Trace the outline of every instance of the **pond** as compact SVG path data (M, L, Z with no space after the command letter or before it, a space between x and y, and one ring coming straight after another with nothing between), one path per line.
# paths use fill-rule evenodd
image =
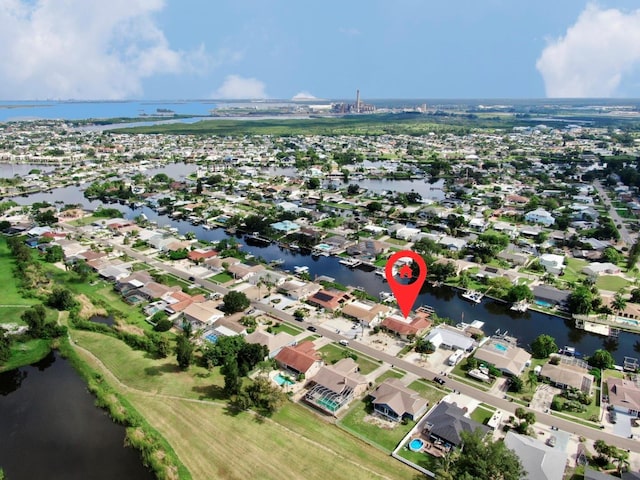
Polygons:
M95 398L88 392L84 382L70 364L53 351L41 361L33 365L6 372L0 374L0 464L8 479L46 479L50 480L119 479L152 480L155 476L143 466L137 450L123 447L125 428L112 422L106 413L94 405Z

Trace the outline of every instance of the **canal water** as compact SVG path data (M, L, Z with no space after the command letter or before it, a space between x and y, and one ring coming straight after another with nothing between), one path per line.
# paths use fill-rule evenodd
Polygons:
M0 465L9 480L30 479L65 480L111 479L153 480L154 475L144 467L136 450L124 447L125 428L112 422L106 413L94 405L95 398L88 392L84 382L70 364L56 353L52 353L36 364L0 374Z
M523 313L514 312L509 309L510 305L486 298L478 305L463 299L457 291L448 287L435 288L425 285L415 304L433 306L438 316L452 319L455 323L463 321L469 323L476 319L485 322L484 333L491 334L498 330L508 333L517 338L522 346L526 347L542 332L554 337L559 347L572 346L578 351L587 355L600 348L604 348L611 352L618 364L622 364L625 356L640 357L640 336L622 331L616 340L574 329L571 321L538 312L530 311ZM338 263L338 257L314 257L310 255L281 248L276 245L261 246L249 245L240 237L236 237L243 246L243 250L267 261L285 260L280 269L292 271L294 266L308 266L311 278L326 275L345 285L361 287L376 298L380 292L391 292L388 284L379 276L361 269L350 269ZM109 204L109 207L121 209L125 218L133 219L143 213L151 220L158 222L158 226L169 226L177 228L180 233L194 232L198 238L209 241L218 241L229 236L221 229L206 230L201 226L195 226L185 221L172 219L165 215L161 215L147 207L133 209L119 204ZM99 201L88 202L77 185L54 190L50 193L40 193L13 199L21 205L46 200L52 203L57 200L66 203L79 203L93 209L101 205ZM411 191L415 181L378 181L384 183L403 184L403 191Z

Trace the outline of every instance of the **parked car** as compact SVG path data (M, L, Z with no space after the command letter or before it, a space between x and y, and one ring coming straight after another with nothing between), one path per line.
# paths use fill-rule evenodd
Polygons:
M343 339L339 341L339 344L344 346L348 346L349 342L348 341Z
M556 437L554 436L550 436L546 442L548 446L553 447L555 446L556 442Z
M316 330L318 329L314 326L309 326L308 325L307 330L314 332L318 331Z
M610 423L615 424L617 421L617 415L615 411L611 411L609 414L609 419Z
M433 380L437 383L444 386L445 380L440 377L435 376Z

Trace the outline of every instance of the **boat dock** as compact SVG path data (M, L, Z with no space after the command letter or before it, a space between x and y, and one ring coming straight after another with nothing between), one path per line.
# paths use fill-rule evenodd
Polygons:
M471 290L466 290L462 295L462 297L475 303L480 303L484 295L482 292Z
M610 337L617 338L620 331L626 331L634 333L640 333L640 322L636 320L611 314L601 314L597 315L573 315L575 322L575 327L593 333Z

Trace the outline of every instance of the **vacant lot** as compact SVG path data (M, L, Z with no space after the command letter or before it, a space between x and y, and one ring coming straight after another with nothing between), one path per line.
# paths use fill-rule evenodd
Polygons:
M345 357L345 352L351 352L351 350L332 344L327 344L319 350L323 356L325 363L330 364L334 363ZM356 362L359 366L361 375L366 375L380 366L377 362L358 353L356 353L357 358Z
M18 289L13 275L13 271L15 267L15 262L4 237L0 237L0 285L2 285L2 295L0 295L0 323L14 323L23 324L20 317L24 309L38 302L36 299L24 298Z

